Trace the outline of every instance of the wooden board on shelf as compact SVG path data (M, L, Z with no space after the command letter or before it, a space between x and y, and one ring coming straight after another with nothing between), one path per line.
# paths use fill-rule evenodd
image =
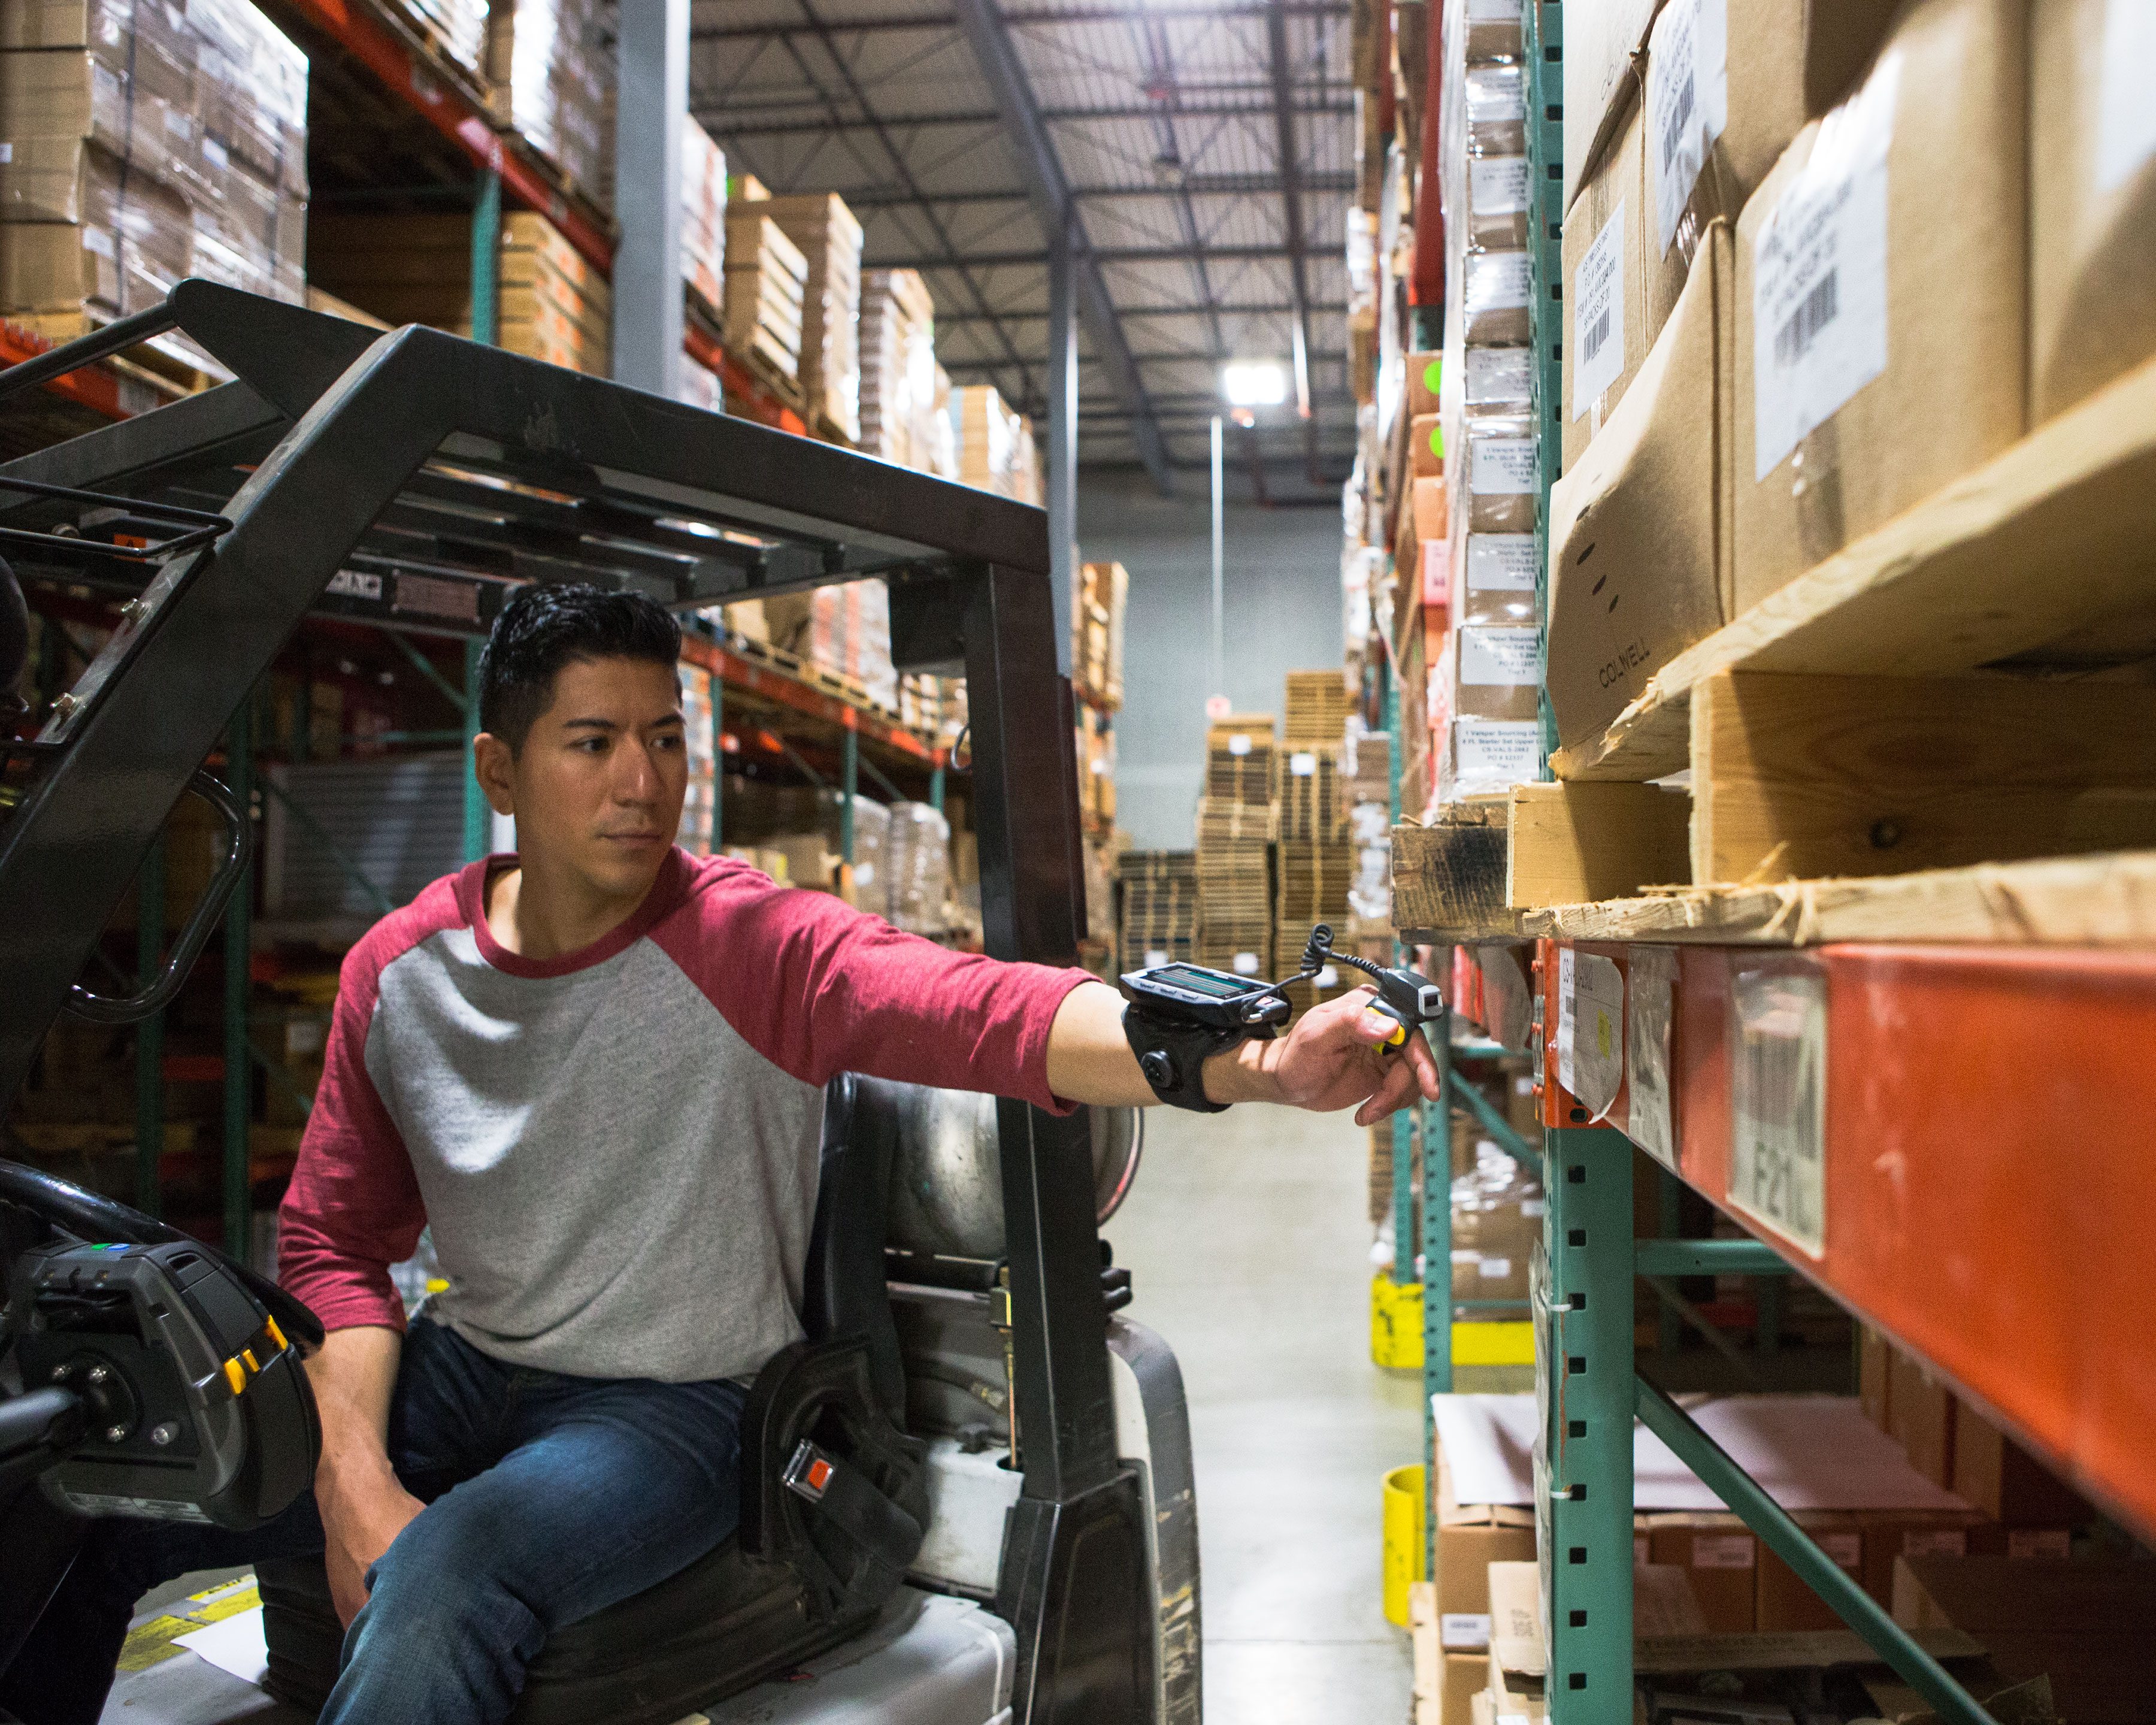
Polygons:
M1516 785L1507 797L1506 904L1512 910L1630 896L1649 886L1686 881L1690 799L1683 791L1652 785L1549 783Z
M1886 876L1787 881L1774 886L1708 887L1526 911L1517 918L1520 932L1531 937L1589 941L1650 941L1727 945L1798 946L1850 942L1993 944L2128 947L2156 943L2156 851L2133 851L2076 858L1979 865Z
M1428 826L1404 824L1392 828L1393 921L1400 930L1430 932L1446 940L1506 937L1517 933L1517 917L1506 902L1507 860L1507 809L1504 798L1476 798L1445 807L1436 824Z
M1691 691L1712 675L1730 670L1902 677L1964 677L1983 670L2092 669L2156 655L2156 361L2151 361L2023 439L1998 458L1819 565L1668 663L1602 735L1558 752L1552 763L1560 778L1647 781L1686 767Z

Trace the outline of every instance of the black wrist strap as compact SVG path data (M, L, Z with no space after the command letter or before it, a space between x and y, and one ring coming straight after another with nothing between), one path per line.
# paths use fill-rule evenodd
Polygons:
M1203 1090L1203 1067L1209 1057L1248 1040L1249 1033L1173 1020L1148 1012L1134 1004L1126 1008L1123 1022L1127 1039L1149 1085L1161 1101L1198 1112L1223 1112L1229 1105L1208 1100Z

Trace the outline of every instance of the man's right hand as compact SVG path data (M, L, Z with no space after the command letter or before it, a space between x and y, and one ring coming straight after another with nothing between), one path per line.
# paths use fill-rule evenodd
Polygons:
M346 1628L367 1599L367 1573L424 1506L404 1490L390 1465L386 1449L388 1411L401 1351L402 1336L384 1327L357 1327L331 1332L307 1363L322 1428L323 1445L315 1480L316 1499L326 1537L326 1563L332 1599L341 1620Z

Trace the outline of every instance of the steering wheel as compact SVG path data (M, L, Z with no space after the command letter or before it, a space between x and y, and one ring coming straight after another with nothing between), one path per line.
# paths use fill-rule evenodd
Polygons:
M222 1265L274 1318L285 1335L308 1353L321 1347L325 1328L313 1312L290 1294L227 1254L116 1200L89 1191L39 1170L12 1161L0 1160L0 1200L18 1205L49 1224L89 1243L154 1245L184 1242Z

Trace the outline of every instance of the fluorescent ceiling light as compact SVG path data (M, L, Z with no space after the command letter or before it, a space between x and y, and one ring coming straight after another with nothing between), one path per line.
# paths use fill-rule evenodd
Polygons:
M1222 367L1222 389L1227 401L1233 406L1247 408L1278 406L1286 400L1288 384L1286 369L1279 362L1270 361L1233 362Z

